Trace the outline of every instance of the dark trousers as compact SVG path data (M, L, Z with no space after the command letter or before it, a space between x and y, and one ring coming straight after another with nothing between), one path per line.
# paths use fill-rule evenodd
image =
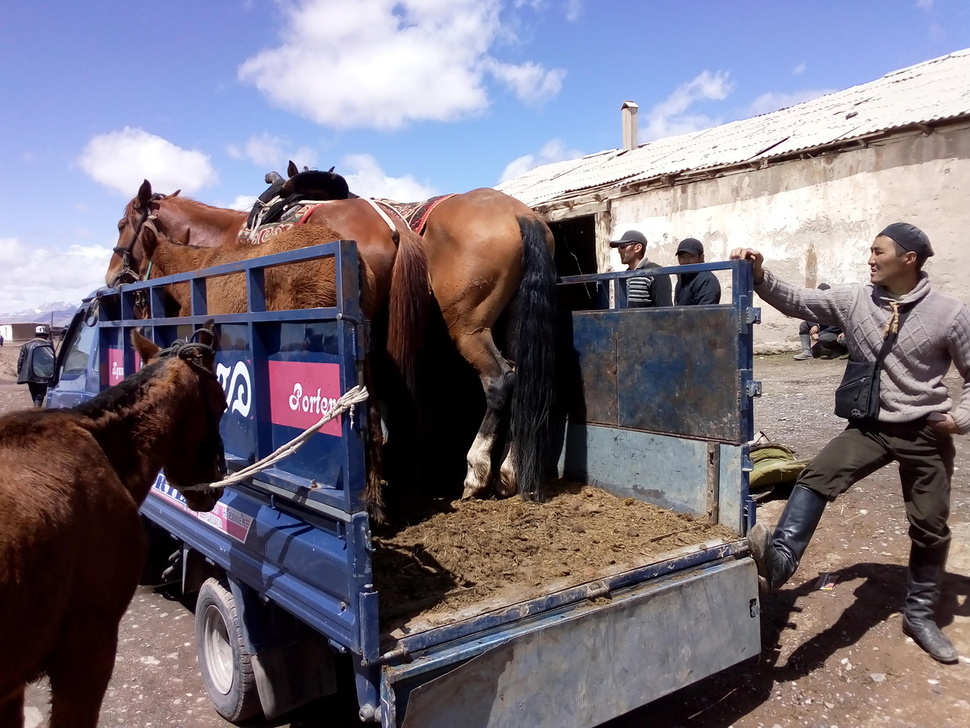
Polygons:
M40 383L28 382L27 384L32 399L35 406L39 407L43 406L48 388L48 384L44 383Z
M909 535L913 543L926 549L947 545L952 537L947 522L949 512L950 486L954 465L955 450L952 436L935 432L924 418L910 423L893 424L876 422L850 425L823 448L799 476L798 483L833 501L855 483L892 462L897 461L907 517L910 524Z

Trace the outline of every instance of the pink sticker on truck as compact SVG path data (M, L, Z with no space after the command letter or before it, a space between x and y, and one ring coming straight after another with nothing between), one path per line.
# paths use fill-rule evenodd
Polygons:
M108 363L108 386L113 386L119 384L125 377L123 353L122 349L109 348L107 353Z
M269 361L270 416L272 423L301 429L307 429L333 410L340 395L340 365L333 363L291 362ZM319 429L321 433L340 437L342 432L341 419L339 415Z

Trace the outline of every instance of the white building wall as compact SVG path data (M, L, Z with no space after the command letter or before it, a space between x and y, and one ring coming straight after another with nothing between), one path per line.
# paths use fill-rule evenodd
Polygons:
M929 235L936 254L925 267L938 291L970 302L970 259L962 255L964 239L970 229L970 206L966 192L970 189L970 128L965 127L895 138L882 144L781 163L762 169L730 173L718 178L650 190L611 201L612 235L597 240L600 247L629 228L641 230L649 240L647 256L661 265L676 265L675 250L680 239L693 236L704 242L707 261L725 260L734 247L754 247L764 254L767 267L791 282L813 287L822 281L835 285L868 282L868 249L875 235L887 224L901 220L917 224ZM797 323L762 304L763 325L756 328L756 351L796 349ZM615 270L620 268L617 252L600 249L600 254L609 256ZM730 295L729 279L722 277L723 301Z

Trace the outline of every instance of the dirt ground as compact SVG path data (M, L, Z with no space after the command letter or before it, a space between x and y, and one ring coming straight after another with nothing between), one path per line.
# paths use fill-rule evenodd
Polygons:
M762 601L762 655L606 724L606 728L716 728L859 727L956 727L970 724L970 657L951 667L936 663L900 633L899 607L904 595L908 539L896 472L891 466L861 482L829 507L798 572L780 592ZM204 693L195 655L193 617L189 607L163 591L140 586L122 624L115 672L103 708L100 727L225 728L230 725L213 711ZM763 381L764 394L756 404L756 428L793 447L799 456L810 457L842 427L832 413L832 394L844 368L841 361L793 362L788 355L755 358L755 376ZM954 537L939 620L962 654L970 656L970 512L970 445L960 437L950 519ZM353 705L339 698L327 698L270 723L285 728L317 728L355 725ZM31 404L25 387L12 383L16 346L0 347L0 413ZM25 716L28 728L43 725L48 697L42 684L30 688ZM759 505L758 518L773 524L784 505L783 492ZM821 575L829 575L833 588L819 588ZM587 495L566 492L582 507Z
M421 520L394 533L374 536L374 573L384 628L430 626L452 618L460 611L464 617L483 610L472 606L486 598L510 604L539 596L550 588L563 589L587 582L607 573L618 573L658 561L661 555L702 543L734 541L737 537L728 529L631 498L620 499L602 490L564 481L551 487L548 499L540 503L516 497L508 500L476 500L426 504L435 510Z

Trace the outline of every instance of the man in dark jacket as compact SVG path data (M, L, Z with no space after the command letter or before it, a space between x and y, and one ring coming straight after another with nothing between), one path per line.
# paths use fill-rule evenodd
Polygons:
M54 350L45 326L37 326L35 330L35 337L24 344L21 348L18 358L17 368L18 374L18 384L26 383L35 407L43 406L49 384L53 377L54 369Z
M669 276L665 274L659 275L635 277L627 279L627 298L628 308L671 306L671 285ZM660 268L659 264L652 262L645 256L647 241L643 234L635 230L629 230L618 240L611 241L610 246L618 249L622 263L627 266L627 270Z
M708 271L695 272L679 274L674 301L676 305L714 305L720 302L721 291L719 282L712 272ZM679 243L676 254L679 265L687 265L705 262L703 244L695 238L686 238Z

